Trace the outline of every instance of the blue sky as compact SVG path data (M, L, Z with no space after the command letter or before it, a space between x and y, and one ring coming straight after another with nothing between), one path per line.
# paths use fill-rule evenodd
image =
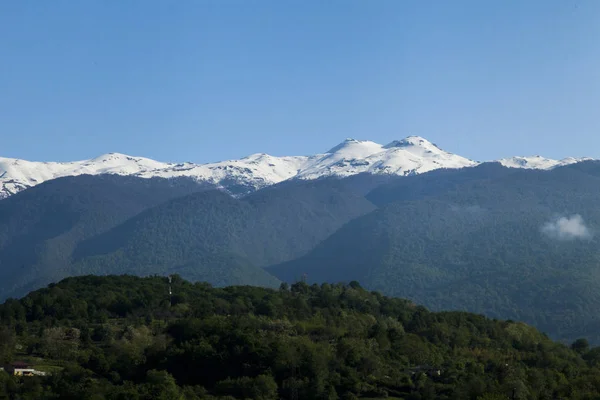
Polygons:
M13 1L0 3L0 156L42 160L68 160L88 158L113 151L171 161L209 162L263 152L276 155L309 154L324 151L348 137L384 143L413 134L424 136L447 150L479 160L515 155L539 154L557 158L571 155L600 157L600 1L594 0L428 0L243 0Z

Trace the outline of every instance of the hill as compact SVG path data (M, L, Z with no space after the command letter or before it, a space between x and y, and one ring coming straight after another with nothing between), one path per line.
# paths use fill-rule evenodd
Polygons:
M562 341L582 336L600 344L600 321L596 312L600 307L599 240L595 233L600 225L600 209L596 206L600 195L600 164L591 162L544 171L506 169L496 165L486 165L458 171L437 171L417 177L402 178L374 190L366 196L382 207L347 224L304 257L268 268L271 273L283 280L291 282L306 273L309 282L330 282L359 280L368 288L381 291L387 295L409 298L435 310L448 309L473 311L493 317L524 320Z
M0 201L0 300L10 294L25 293L30 290L66 276L66 269L72 251L79 242L110 229L142 211L170 199L194 192L210 189L214 190L214 186L197 182L190 179L144 179L126 176L106 175L96 176L82 175L75 177L66 177L46 182Z
M32 293L20 300L10 300L0 306L0 357L1 361L26 360L36 369L51 372L47 377L14 378L0 371L0 398L71 399L262 399L379 399L434 400L467 399L484 400L519 399L592 399L600 396L599 348L590 349L585 340L578 340L569 347L553 342L533 328L519 322L491 320L479 315L457 312L433 313L406 300L394 299L362 289L358 283L312 286L300 283L274 290L244 286L215 289L204 283L189 283L175 276L171 285L173 296L169 299L167 279L158 277L140 278L128 276L84 277L68 279Z
M139 275L177 273L188 279L204 280L216 285L247 284L266 286L279 285L278 281L259 267L277 262L289 260L303 255L349 220L373 210L374 206L362 196L355 194L338 181L317 181L288 183L260 191L241 200L235 199L219 191L198 193L178 198L148 210L103 234L81 243L75 251L70 275L126 273ZM240 265L250 268L254 266L254 275L261 279L253 279L238 270ZM236 267L238 279L232 280L223 271Z
M264 286L279 286L279 281L259 267L296 258L306 253L348 221L373 210L375 206L343 182L335 180L288 182L268 188L241 199L236 199L210 185L202 185L191 179L149 179L112 175L61 178L38 185L0 202L0 298L22 295L28 291L68 276L94 273L98 274L125 273L142 275L179 273L189 279L208 281L215 285L248 284Z
M379 206L394 202L415 200L419 200L459 190L466 185L471 186L476 183L480 184L503 178L507 178L520 171L512 168L507 168L498 163L484 163L476 167L464 169L440 169L423 174L403 177L392 177L378 185L372 187L364 194L370 201ZM354 180L361 178L357 176Z

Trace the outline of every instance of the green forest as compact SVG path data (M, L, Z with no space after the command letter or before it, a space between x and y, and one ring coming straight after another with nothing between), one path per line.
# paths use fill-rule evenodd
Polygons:
M95 274L166 275L176 273L190 280L206 281L216 286L247 285L278 287L281 281L263 270L263 266L289 260L304 254L347 222L376 209L373 204L338 180L295 182L264 189L242 199L236 199L207 185L184 179L149 179L115 176L78 176L49 181L0 201L0 301L10 297L19 297L68 276Z
M398 178L371 191L366 197L379 206L377 210L349 222L301 258L266 268L281 281L292 282L304 273L310 283L358 280L365 287L392 296L408 298L433 310L461 310L479 313L494 318L524 321L549 334L553 339L570 342L582 336L595 344L600 344L600 303L599 244L600 210L597 206L600 195L600 163L588 162L547 171L514 170L491 164L464 170L441 170L417 176ZM542 228L562 218L573 218L578 216L589 233L586 237L559 238L546 234Z
M303 399L463 399L484 400L519 399L600 399L600 348L591 348L585 339L576 340L569 346L554 342L532 327L519 322L493 320L480 315L461 312L432 312L407 300L392 298L362 288L359 283L310 285L302 281L272 289L244 286L215 288L206 283L189 283L178 276L145 278L126 276L85 276L66 279L18 300L10 299L0 306L0 361L5 364L17 361L27 362L48 376L16 377L0 371L0 399Z

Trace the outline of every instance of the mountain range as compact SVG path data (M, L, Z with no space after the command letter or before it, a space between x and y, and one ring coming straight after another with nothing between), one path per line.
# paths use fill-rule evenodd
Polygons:
M548 160L540 157L508 159L480 164L445 152L421 138L410 137L383 147L371 142L347 141L306 163L287 178L258 181L244 180L254 172L243 171L236 182L222 164L225 178L199 178L197 174L153 176L158 171L175 171L173 165L157 169L154 161L117 156L92 163L70 163L71 176L55 178L48 172L0 201L0 299L19 296L69 276L93 274L177 275L217 286L246 285L273 287L302 280L312 283L359 281L367 289L412 300L435 310L460 310L480 313L495 318L520 320L534 325L556 339L571 341L581 336L600 344L600 236L600 212L597 206L600 195L600 161L582 159ZM55 174L67 173L66 165L48 164ZM198 170L209 171L208 166L195 166ZM260 171L263 160L254 165Z
M362 173L397 175L403 176L423 173L442 168L459 168L476 166L481 163L445 151L422 137L410 136L383 146L374 142L348 139L324 153L310 156L299 156L277 157L261 153L238 159L207 164L181 163L168 163L116 153L106 154L90 160L70 162L36 162L0 157L0 199L49 180L66 176L110 174L135 176L145 178L164 178L187 177L215 185L236 196L244 195L262 188L291 179L317 179L330 176L345 177ZM555 160L538 156L505 158L497 161L506 166L516 168L548 169L590 159L584 158L570 158Z

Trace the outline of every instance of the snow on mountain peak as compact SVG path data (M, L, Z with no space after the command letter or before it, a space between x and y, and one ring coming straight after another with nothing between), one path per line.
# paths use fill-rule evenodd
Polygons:
M134 157L119 153L110 153L88 160L62 163L56 162L34 162L0 157L0 199L45 181L60 177L87 174L108 174L131 175L145 178L158 177L168 178L189 177L202 181L210 182L226 189L234 188L236 193L245 193L289 179L314 179L330 176L342 177L362 173L406 175L418 174L441 168L461 168L480 164L479 163L445 151L421 136L409 136L383 146L375 142L348 138L325 153L311 156L296 156L278 157L259 152L240 159L206 164L182 163L165 163L142 157ZM506 167L548 169L590 159L584 158L568 158L561 160L553 160L539 156L506 158L497 161Z
M385 146L373 142L348 139L332 149L309 167L298 174L298 178L307 179L314 179L324 176L347 176L362 173L409 175L428 171L440 168L459 168L477 164L472 161L444 151L422 137L416 136L410 136L404 139L394 141Z
M386 149L396 148L415 147L420 147L426 149L432 149L434 148L439 150L439 148L435 145L426 139L419 136L409 136L405 138L400 140L395 140L388 144L383 147Z
M513 168L536 169L551 169L584 161L593 160L587 157L579 158L575 158L571 157L558 160L546 158L539 155L529 156L530 157L518 156L500 159L497 162L506 167Z
M325 153L331 154L343 152L349 153L354 152L354 153L358 152L361 154L369 153L369 154L373 151L377 151L381 150L381 145L370 141L365 141L348 138L343 141L343 142L332 148Z
M141 157L133 157L117 153L110 153L88 160L69 162L35 162L6 158L0 158L0 199L32 186L36 185L45 181L61 177L88 174L92 175L103 174L134 175L146 171L167 168L169 164Z

